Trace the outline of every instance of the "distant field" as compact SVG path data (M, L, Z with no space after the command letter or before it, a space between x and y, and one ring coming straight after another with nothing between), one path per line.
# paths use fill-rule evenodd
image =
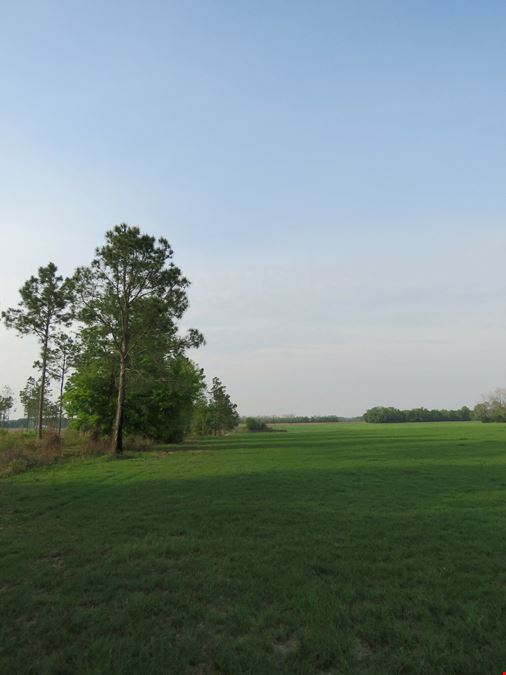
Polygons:
M389 425L339 424L285 426L287 434L239 434L195 444L193 450L139 454L121 460L84 458L0 480L0 673L193 674L381 675L412 674L500 675L506 668L506 426L471 423Z

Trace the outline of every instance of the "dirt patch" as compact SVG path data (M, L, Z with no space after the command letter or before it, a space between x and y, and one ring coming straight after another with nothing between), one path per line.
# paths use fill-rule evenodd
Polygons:
M290 638L286 640L279 640L273 643L273 648L274 652L283 656L287 656L294 653L298 652L300 648L300 642L294 638Z
M358 661L363 661L368 658L372 655L373 651L371 647L364 639L356 638L353 643L352 649L354 658Z

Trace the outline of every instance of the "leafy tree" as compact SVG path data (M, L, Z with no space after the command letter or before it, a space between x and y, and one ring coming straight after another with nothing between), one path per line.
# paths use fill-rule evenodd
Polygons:
M141 434L160 442L179 442L190 431L194 404L204 387L203 371L181 353L169 355L159 354L144 349L142 353L133 355L129 369L129 384L125 399L124 430L125 434ZM97 350L97 344L93 342L88 348L83 350L76 359L74 371L69 379L64 398L66 412L72 419L72 425L84 431L91 431L94 437L109 435L114 427L117 371L115 354Z
M494 392L483 397L483 401L475 406L473 413L473 418L487 423L490 422L506 422L506 389L497 388Z
M463 406L460 410L461 416L461 421L470 421L472 418L472 413L471 409L467 406Z
M195 434L203 436L207 434L211 433L211 422L209 402L206 391L202 391L194 402L192 420L192 429Z
M182 353L167 359L159 368L155 376L134 377L125 407L128 412L129 429L162 442L172 443L182 441L187 433L191 431L193 408L195 403L205 386L203 371Z
M85 330L80 334L79 351L74 364L74 370L68 380L64 395L64 408L73 426L83 431L90 432L94 439L111 434L114 422L117 393L116 381L117 373L117 359L116 354L105 349L101 341L97 341L95 331Z
M389 407L378 406L367 410L363 417L366 422L375 423L401 422L405 421L405 417L400 409Z
M44 399L47 385L47 372L49 355L57 329L64 324L68 324L71 318L68 308L71 297L71 285L68 281L57 275L57 267L51 262L45 267L40 267L37 276L30 277L20 289L21 300L17 308L11 308L6 311L2 312L2 318L7 328L13 328L21 335L34 334L38 339L40 346L40 384L38 402L37 426L39 438L42 436L43 428Z
M88 330L87 340L93 342L100 348L92 362L94 368L81 370L80 375L96 380L116 393L115 413L112 428L112 450L119 455L122 451L127 393L127 380L131 375L131 369L142 363L143 357L148 358L153 349L167 353L180 351L183 346L199 346L204 341L199 332L191 329L185 339L177 338L177 322L188 308L187 289L190 283L172 261L173 251L165 237L158 239L141 233L139 228L121 224L106 233L106 244L97 250L91 265L77 269L74 278L78 316ZM109 365L112 357L115 369L110 380L103 377L105 364ZM96 423L107 428L108 415L103 419L95 419ZM83 396L89 397L89 387L84 387ZM96 406L91 406L92 413L97 416ZM75 386L80 376L72 378Z

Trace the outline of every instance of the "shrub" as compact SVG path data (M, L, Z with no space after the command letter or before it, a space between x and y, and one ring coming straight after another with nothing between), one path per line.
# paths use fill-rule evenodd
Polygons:
M36 439L34 435L27 433L22 433L12 432L5 437L3 434L1 438L0 457L0 475L11 475L16 473L20 473L36 466L51 464L61 457L62 452L61 447L61 440L57 434L51 433L46 434L41 440Z
M66 428L63 432L63 443L65 448L74 448L72 447L82 446L86 439L86 434L78 430L70 428Z
M111 442L109 438L97 438L91 434L86 434L69 429L65 430L61 438L56 431L46 431L42 439L38 439L34 431L8 431L0 428L0 476L12 475L26 471L37 466L50 465L63 457L94 456L108 454L111 449ZM128 435L125 439L125 449L136 452L146 450L153 444L151 440L139 435Z
M265 422L261 420L254 418L250 417L246 419L245 423L247 431L254 432L265 432L271 430Z
M141 435L128 435L125 439L124 443L126 451L141 452L147 450L153 445L153 441Z
M59 460L64 455L65 436L61 437L54 431L47 431L39 441L34 432L11 431L6 433L0 433L0 476L12 475L23 472L35 467L51 464ZM93 455L102 454L109 450L109 442L99 443L92 442L88 439L81 438L81 442L76 445L76 439L73 439L73 447L66 450L65 454L71 456L87 454Z

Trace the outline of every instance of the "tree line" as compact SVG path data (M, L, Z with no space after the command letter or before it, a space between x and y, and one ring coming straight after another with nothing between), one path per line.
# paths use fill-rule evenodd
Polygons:
M251 418L263 421L267 424L273 424L278 423L282 424L299 423L334 423L346 421L350 421L350 418L340 417L335 415L319 416L304 416L290 415L278 416L274 415L270 416L266 415L267 416L258 416L255 418ZM249 418L244 418L244 421Z
M413 409L403 410L393 407L376 406L367 410L363 416L364 422L375 423L395 423L418 422L468 421L472 419L472 410L466 406L456 410L436 409L427 409L423 407Z
M60 432L65 414L75 428L88 432L95 438L110 436L113 453L122 454L125 434L140 434L161 442L180 442L188 432L220 434L235 427L239 420L237 409L218 377L207 387L204 371L187 355L188 350L200 348L205 342L202 332L191 328L181 335L179 323L188 307L187 291L190 283L173 261L173 250L165 238L156 239L140 232L139 228L121 224L106 232L104 245L97 248L90 264L77 269L72 276L64 279L53 262L42 268L21 287L19 306L3 311L1 316L6 326L21 335L36 335L40 349L40 357L35 363L36 377L30 378L20 395L26 418L42 437L47 420L55 421ZM56 400L52 402L50 394L56 384Z

